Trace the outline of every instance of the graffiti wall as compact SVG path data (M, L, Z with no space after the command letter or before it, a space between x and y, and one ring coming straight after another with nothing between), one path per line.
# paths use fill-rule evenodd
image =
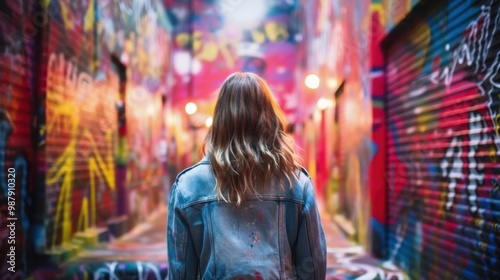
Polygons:
M316 150L308 160L307 166L315 172L318 195L326 195L327 205L332 202L333 215L341 215L351 222L355 232L353 237L365 247L369 244L368 230L370 207L369 190L367 186L368 164L371 154L371 106L369 73L370 49L370 1L302 1L304 22L303 55L306 62L302 70L303 74L316 73L320 78L320 86L314 90L302 87L301 104L309 105L301 111L302 117L315 119L317 131L324 131L323 135L318 135L315 141L305 140L307 150ZM332 106L319 110L315 103L322 98L331 101ZM309 138L310 134L303 137Z
M143 220L156 208L162 200L163 193L164 171L165 160L162 156L162 144L165 140L163 106L169 92L169 78L171 47L171 25L167 19L162 1L147 0L149 1L134 0L119 3L115 1L99 1L97 31L100 47L98 55L100 73L111 66L105 63L111 55L119 60L123 73L119 75L121 83L119 97L119 107L126 111L118 118L125 117L118 121L117 149L115 155L117 166L116 183L121 182L117 186L117 199L119 213L127 213L129 220L129 226L133 226L136 222ZM112 61L116 67L117 61Z
M163 172L160 155L161 132L163 125L163 101L162 95L166 94L166 74L169 63L170 32L162 4L156 1L44 1L51 14L50 21L43 43L46 62L46 142L44 147L46 158L47 227L45 236L48 250L71 241L75 233L93 228L107 229L110 219L125 215L129 216L129 226L142 219L154 210L161 200Z
M428 17L418 13L416 24L402 33L396 33L387 45L388 61L387 69L388 97L388 181L389 255L392 261L409 272L412 278L444 279L451 278L478 279L496 279L500 277L498 269L500 205L499 184L500 127L498 74L499 50L496 44L500 35L500 2L489 1L448 1L438 5L426 6L429 10Z
M386 139L385 100L384 96L385 92L384 59L382 51L379 45L382 39L385 35L385 12L380 4L372 1L371 10L372 19L371 36L371 67L370 71L372 104L372 149L373 157L370 163L369 170L369 180L370 198L373 203L371 211L370 219L372 242L372 252L379 257L385 257L387 245L386 242L387 238L386 223L387 225L386 204L386 179L384 175L386 172Z
M0 230L0 263L0 274L19 279L27 273L28 267L31 262L31 248L28 244L30 239L29 228L33 218L32 212L33 206L30 196L33 192L33 168L34 150L32 144L32 128L34 105L32 101L34 97L33 82L33 49L35 35L32 29L31 15L34 8L34 1L17 2L13 1L1 1L0 6L0 31L2 35L0 39L0 222L2 226Z
M381 20L381 26L383 26L386 31L392 30L409 12L420 0L372 0L372 4L374 4L374 7L379 15Z
M407 15L410 10L418 1L387 1L373 0L370 7L371 13L371 25L369 37L371 53L370 60L371 67L370 72L372 104L372 157L369 168L369 178L370 200L373 202L370 217L372 245L371 252L375 255L381 258L387 258L387 234L386 227L387 223L386 178L386 141L385 86L385 63L382 49L380 45L388 30L390 30Z
M139 87L133 87L127 92L132 93L127 100L127 129L128 155L126 179L126 188L128 192L128 198L127 205L130 218L130 222L135 223L145 219L163 200L162 196L166 195L163 191L163 179L164 173L163 166L165 161L161 159L161 141L166 140L162 138L163 119L162 117L163 111L161 94L152 95L148 93L140 100L133 100L134 91L140 91L145 89Z
M115 204L112 196L115 189L113 155L113 140L117 123L113 104L117 97L113 87L118 89L118 78L110 73L100 82L94 77L96 61L94 55L94 2L49 1L50 11L57 11L57 16L52 16L46 40L47 57L46 98L46 139L45 148L47 169L46 173L47 213L48 226L46 230L47 248L52 249L57 245L69 243L75 232L84 231L91 227L103 227L106 220L112 217Z

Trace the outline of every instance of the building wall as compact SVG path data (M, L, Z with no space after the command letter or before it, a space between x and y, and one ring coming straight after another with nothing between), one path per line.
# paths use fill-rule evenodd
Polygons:
M117 169L117 182L123 183L116 186L120 194L117 198L120 204L119 212L128 214L130 226L144 219L163 201L165 177L165 160L164 155L165 127L164 123L165 115L164 106L165 100L171 98L170 85L170 68L172 40L171 35L171 25L166 16L165 6L162 1L131 1L127 3L117 3L113 1L100 1L99 6L100 20L97 26L101 41L99 60L104 61L112 55L117 56L126 68L126 80L121 89L120 99L125 105L125 123L119 122L118 133L118 150L115 158L118 164ZM100 70L105 69L113 65L103 65Z
M160 153L163 122L163 101L168 89L167 81L170 62L170 33L163 6L159 1L49 1L29 2L32 7L22 5L23 1L3 1L0 5L2 12L0 16L2 60L0 71L1 81L9 82L0 94L2 102L0 113L7 151L1 161L3 166L16 168L19 182L16 202L19 207L17 215L22 222L17 228L16 274L10 274L3 254L1 271L8 279L24 279L30 276L40 279L55 279L61 276L54 265L68 260L76 250L72 243L76 234L95 227L111 229L110 222L117 216L128 216L128 228L120 227L121 234L156 209L164 195L162 183L164 159ZM144 271L145 263L136 262L132 265L120 268ZM80 267L78 271L84 279L92 272ZM2 238L1 252L7 252L7 241ZM32 157L23 162L21 156ZM34 165L25 166L26 161Z
M427 13L417 13L411 27L395 34L387 47L388 119L387 149L388 167L389 258L408 272L412 278L439 279L455 278L474 279L496 279L500 277L498 269L500 205L498 177L499 171L500 139L498 69L498 48L500 4L496 1L444 1L425 6Z
M26 272L31 261L30 247L28 243L30 239L29 228L33 218L33 202L30 198L34 191L33 187L34 149L32 139L33 135L32 130L34 107L34 81L33 76L34 58L33 49L36 32L31 18L35 5L34 1L15 2L11 1L1 1L0 6L0 67L0 223L2 227L0 231L0 263L0 274L21 278ZM13 259L13 263L7 263Z
M304 24L304 48L302 70L303 74L317 73L321 81L319 89L309 90L303 87L301 104L308 104L301 117L314 119L318 130L320 126L325 128L324 135L318 135L315 141L308 140L306 150L316 150L315 157L310 157L308 165L316 175L317 193L322 196L326 194L327 206L334 201L329 207L335 215L341 215L351 222L355 230L354 238L364 246L369 246L370 238L368 231L371 201L369 197L368 180L368 164L371 154L371 106L369 73L370 69L370 1L357 0L359 1L302 1ZM316 107L316 101L321 97L332 100L335 105L321 112ZM333 121L338 114L338 122ZM332 133L338 133L337 137ZM343 81L345 86L341 87Z
M380 14L382 21L382 26L384 26L386 31L392 30L409 12L420 0L373 0L372 3L379 7L377 9Z
M44 82L46 106L46 143L44 147L46 166L46 213L47 225L45 237L47 250L70 242L76 233L92 228L107 228L110 219L123 215L129 215L129 226L144 218L159 205L163 191L162 181L163 171L159 149L163 120L162 94L166 94L166 80L169 61L170 34L162 3L157 1L134 1L126 2L85 0L81 1L45 1L46 7L52 14L43 41L43 58L46 65L46 78L40 78ZM119 108L126 109L119 114Z
M385 110L386 106L385 86L385 64L383 52L380 44L390 30L406 16L414 5L419 1L398 1L372 0L370 8L371 14L371 26L369 36L371 53L370 58L370 73L372 105L372 155L369 168L369 178L370 200L373 202L370 217L371 232L369 233L373 239L371 251L375 256L382 258L387 258L387 203L386 199L387 173L386 167L387 163L386 150L386 131L387 127Z
M117 93L112 91L112 87L118 88L118 80L116 75L104 78L107 82L98 83L94 78L96 60L94 56L94 3L55 1L51 1L47 3L52 11L58 13L51 18L44 45L47 55L46 98L46 143L45 148L47 169L46 177L47 209L46 213L48 222L47 233L47 248L54 249L57 245L68 243L76 231L85 231L89 227L103 227L106 220L112 216L115 205L111 195L115 188L113 157L113 135L117 124L113 103Z
M386 149L385 90L385 84L384 59L380 44L382 39L385 35L385 18L387 11L383 10L383 6L375 1L372 1L371 10L372 19L371 36L371 68L370 72L373 122L372 123L372 150L373 156L370 162L369 177L370 198L373 203L370 218L372 242L372 252L379 257L386 257L387 247L387 232L386 227L387 223L386 178Z

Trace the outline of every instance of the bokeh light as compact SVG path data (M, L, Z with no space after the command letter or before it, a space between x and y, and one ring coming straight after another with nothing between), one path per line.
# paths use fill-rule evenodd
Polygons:
M212 126L213 122L213 118L212 117L208 117L205 122L206 127L208 127L208 128Z
M305 85L309 88L312 89L316 89L318 88L320 84L320 80L318 76L315 74L310 74L306 77L305 81Z
M188 115L192 115L192 114L196 113L197 109L196 103L195 105L193 102L190 102L186 104L185 109L185 110Z
M333 101L330 99L324 98L320 98L317 103L317 105L318 109L323 110L324 110L330 107L333 107Z

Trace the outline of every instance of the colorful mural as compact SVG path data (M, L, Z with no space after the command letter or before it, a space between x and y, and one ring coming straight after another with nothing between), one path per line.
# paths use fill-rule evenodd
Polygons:
M14 1L3 1L0 5L0 31L2 35L0 39L0 222L1 226L0 231L0 275L8 275L13 279L20 279L27 273L32 261L31 239L29 230L33 223L34 218L32 214L34 207L32 202L33 186L33 172L34 152L31 140L33 116L35 110L33 102L34 94L33 76L34 72L32 48L34 44L34 34L31 28L33 25L28 16L33 13L34 1L25 1L21 3L14 3ZM23 25L18 23L23 21Z
M410 11L411 7L415 5L417 1L390 1L372 0L370 9L372 17L371 27L369 33L371 54L370 59L371 67L370 72L372 103L372 157L369 168L369 179L370 199L373 203L371 209L370 220L372 244L371 252L375 255L381 258L387 258L387 234L386 227L387 223L386 176L386 133L385 96L385 74L384 70L385 64L383 53L380 45L383 39L386 35L386 31L391 29Z
M48 226L46 230L47 248L51 249L72 242L76 232L84 232L92 228L101 228L107 233L110 220L124 215L128 217L127 223L129 227L142 220L162 202L164 172L160 149L163 124L163 95L167 94L167 75L170 58L170 28L161 3L156 1L90 1L45 1L46 8L53 14L42 44L47 55L46 78L46 141L44 146L47 168L46 176L47 212Z
M162 2L153 0L145 1L135 0L122 2L112 1L99 1L97 29L99 38L102 42L98 56L101 61L111 55L116 57L124 65L126 79L121 78L123 84L120 95L120 104L125 111L124 116L124 122L118 131L118 149L115 154L118 165L127 170L117 175L117 180L125 183L121 186L122 194L118 197L122 213L127 213L129 226L133 226L138 221L142 220L154 210L162 202L165 160L162 156L162 144L165 139L164 131L164 101L169 93L169 85L171 53L171 25L166 16L164 7ZM100 69L107 69L108 65L101 63Z
M78 73L77 66L72 62L75 58L65 59L63 54L52 54L49 58L47 78L47 131L46 142L47 162L49 166L47 173L47 182L48 214L53 225L49 229L49 247L69 242L76 231L84 231L91 227L104 227L106 221L113 216L114 204L112 196L115 189L115 181L113 155L113 135L116 130L116 116L114 112L114 102L118 97L111 92L115 92L110 85L100 84L89 74L83 71ZM117 81L116 76L114 83L117 89ZM101 116L98 118L88 116Z
M495 43L500 35L499 28L500 2L487 0L483 1L451 1L427 7L433 12L424 16L420 14L411 29L398 34L388 44L387 82L388 86L388 144L387 148L388 166L389 258L416 279L430 278L498 279L500 275L498 270L500 205L500 196L498 192L499 157L500 153L499 114L498 59L499 53Z
M399 22L401 22L413 7L421 1L419 0L372 0L373 7L380 19L379 24L388 32L394 28Z
M386 177L386 141L385 137L386 133L385 106L385 88L384 59L380 44L382 39L385 35L385 21L384 17L386 12L381 4L376 1L372 1L371 7L372 21L370 46L371 50L371 67L370 71L372 104L372 149L373 157L370 162L369 171L369 180L370 198L373 203L370 218L372 245L371 251L375 255L382 258L386 258L387 238L387 232L385 228L387 224Z
M127 127L128 134L127 136L128 154L126 181L126 187L128 194L128 210L130 217L129 221L133 224L145 219L162 201L162 196L166 195L163 189L163 181L164 171L162 166L165 162L161 158L161 148L163 120L162 116L163 112L162 98L161 94L153 95L149 93L142 93L144 96L139 100L134 100L134 94L140 95L135 91L144 91L143 87L131 87L128 91L127 105L126 109Z
M314 130L323 132L313 141L309 140L310 135L305 133L303 143L308 143L305 149L308 156L306 165L316 178L317 195L326 196L328 208L334 211L333 215L342 215L352 223L351 227L355 230L353 237L364 246L368 247L370 243L368 231L371 200L368 195L368 164L371 154L370 136L371 132L371 107L369 69L370 47L369 43L370 35L370 1L337 1L301 1L304 34L303 41L303 54L305 62L301 70L303 78L310 73L316 73L320 78L321 83L319 88L313 90L302 87L301 104L305 105L301 110L301 119L310 118L316 123ZM329 100L335 105L319 110L315 103L321 98ZM335 205L331 205L330 201L335 201Z

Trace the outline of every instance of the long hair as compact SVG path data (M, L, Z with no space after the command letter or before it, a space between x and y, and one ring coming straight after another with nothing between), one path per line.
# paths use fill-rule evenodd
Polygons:
M242 73L238 72L229 76L222 85L216 105L212 124L205 141L206 150L209 155L210 165L215 178L218 197L226 202L236 201L237 206L249 196L258 196L259 192L272 184L277 183L283 188L282 178L286 178L292 187L294 172L300 172L300 166L293 148L294 142L285 132L287 125L285 118L269 87L263 79L252 73ZM227 196L223 195L227 191Z

